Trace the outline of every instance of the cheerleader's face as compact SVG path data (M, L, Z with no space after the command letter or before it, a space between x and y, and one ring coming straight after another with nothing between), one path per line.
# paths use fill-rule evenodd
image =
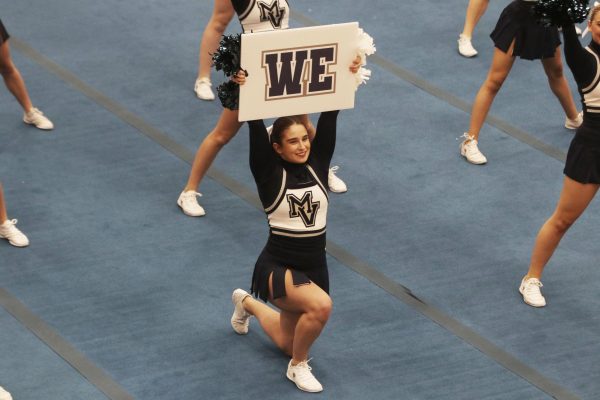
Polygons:
M301 124L293 124L282 133L281 138L281 144L275 142L273 145L274 150L280 155L282 159L291 163L301 164L306 162L310 153L311 144L305 127Z
M588 21L588 27L592 35L592 37L593 41L599 44L600 44L600 12L596 12L594 15L593 20Z

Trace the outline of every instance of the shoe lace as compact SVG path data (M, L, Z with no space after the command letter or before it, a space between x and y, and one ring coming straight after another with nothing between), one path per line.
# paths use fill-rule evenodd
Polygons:
M17 224L18 220L17 219L14 219L10 220L6 220L3 224L3 225L6 224L9 228L9 229Z
M475 140L474 136L468 134L470 133L466 132L462 134L463 135L457 138L456 139L456 140L460 140L462 139L464 141L468 140L473 141Z
M529 295L541 296L540 288L544 286L543 285L538 279L532 278L526 282L525 287L525 292Z
M530 288L534 286L541 287L539 288L543 287L543 285L538 279L532 278L527 281L527 287Z
M294 367L305 369L308 371L310 371L313 369L308 364L312 359L311 357L310 359L302 361L295 365Z
M184 192L184 197L188 199L195 199L195 197L202 197L202 194L198 192L194 191L188 191Z
M18 227L17 229L15 225L16 225L18 221L17 219L13 219L11 220L7 220L2 224L4 227L5 230L6 228L5 234L14 234L19 232Z
M42 116L44 115L43 112L38 109L34 107L33 107L30 112L30 115L34 117L37 116Z

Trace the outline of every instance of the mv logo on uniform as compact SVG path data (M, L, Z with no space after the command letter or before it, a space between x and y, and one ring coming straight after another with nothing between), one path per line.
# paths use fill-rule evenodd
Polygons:
M266 73L265 101L306 96L334 93L336 85L336 72L330 72L330 67L337 64L337 53L338 47L337 43L323 45L290 49L284 49L265 51L262 55L262 66Z
M260 21L264 22L269 21L274 28L277 29L281 28L281 23L285 15L285 9L279 7L279 2L275 1L273 4L269 5L263 2L258 2L258 7L260 11Z
M289 207L289 212L290 218L300 217L306 227L311 227L315 225L317 214L320 207L320 202L313 202L313 195L312 191L306 191L301 199L300 199L293 194L288 194L286 197Z

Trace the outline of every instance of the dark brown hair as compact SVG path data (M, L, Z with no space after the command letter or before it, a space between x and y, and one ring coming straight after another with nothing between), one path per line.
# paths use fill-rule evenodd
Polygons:
M274 121L270 139L271 144L275 143L282 144L282 136L285 131L291 126L295 124L299 124L302 125L302 122L300 118L296 116L288 116L284 117L280 117Z

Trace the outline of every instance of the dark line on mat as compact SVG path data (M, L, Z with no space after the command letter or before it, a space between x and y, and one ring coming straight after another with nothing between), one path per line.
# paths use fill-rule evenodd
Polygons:
M554 398L561 400L579 400L579 398L508 353L463 324L421 300L408 289L328 239L327 244L327 252L352 270L366 278L384 290L473 346L506 368ZM45 57L30 47L17 40L15 47L20 51L67 82L75 87L81 92L107 109L179 158L190 164L193 160L193 153L186 148L180 145L167 135L127 110L122 106L86 84L70 72ZM262 210L262 206L255 192L215 168L211 168L207 175L226 188L258 209ZM298 19L298 14L294 12L293 16Z
M328 252L346 266L362 276L414 309L420 312L436 323L465 341L507 369L557 400L578 400L578 397L510 354L462 323L423 301L408 288L394 281L378 270L355 256L343 248L328 240L327 245Z
M96 366L90 361L84 355L71 345L41 319L34 314L22 303L5 289L0 286L0 305L9 313L77 371L110 399L115 400L131 400L135 399L101 369Z
M452 94L435 86L426 80L397 65L393 62L377 54L368 57L369 62L375 64L394 75L407 82L421 89L431 95L469 114L471 113L471 104ZM510 136L533 148L538 150L545 154L562 162L566 161L566 152L565 152L538 139L532 135L516 127L497 117L489 115L484 122L504 132ZM320 23L312 19L297 12L292 12L290 16L304 25L309 26L320 25Z

